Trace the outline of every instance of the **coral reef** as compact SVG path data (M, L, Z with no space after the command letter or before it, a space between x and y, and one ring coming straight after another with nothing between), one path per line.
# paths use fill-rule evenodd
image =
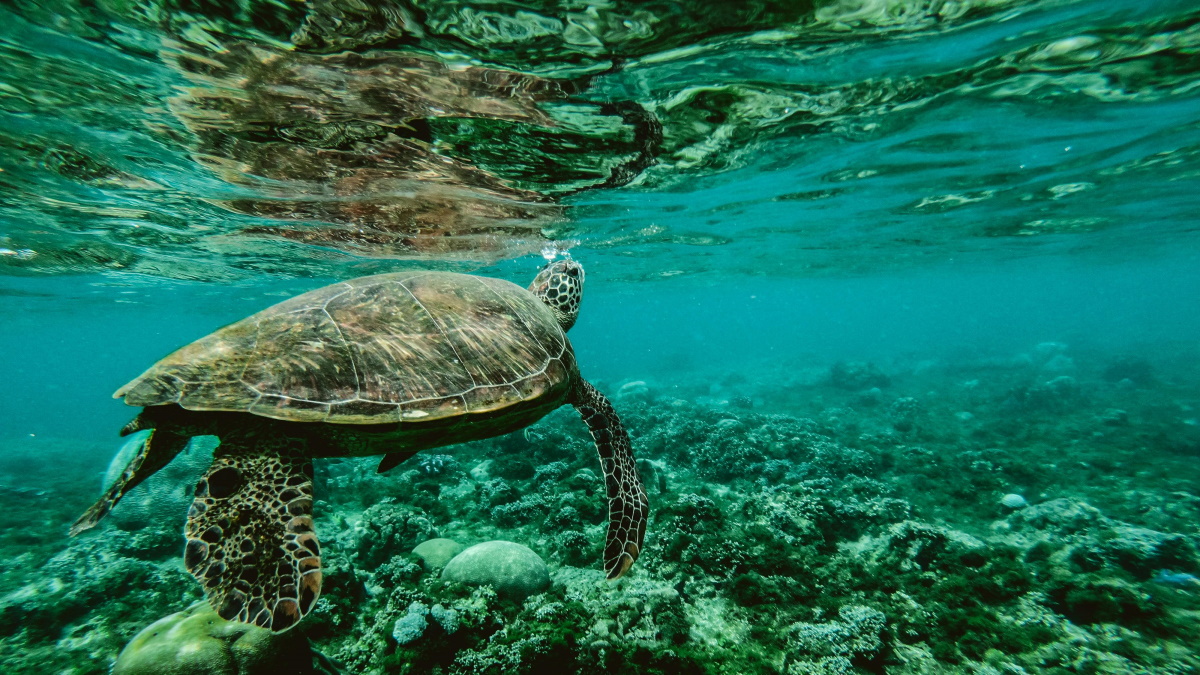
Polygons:
M1147 367L1046 342L1019 356L996 356L961 362L887 362L887 382L864 363L844 362L836 382L829 367L796 367L797 377L688 371L673 384L629 378L615 395L633 440L653 507L643 555L625 578L609 583L599 566L605 514L604 489L590 440L572 412L564 409L522 432L420 456L381 476L374 458L317 461L317 525L324 539L325 590L313 614L295 629L344 673L704 673L867 674L1017 673L1133 675L1200 671L1200 466L1200 429L1192 419L1200 394L1190 380L1143 376ZM47 499L28 492L6 496L20 514L43 513L44 526L4 541L13 563L0 573L0 667L10 673L103 673L138 630L200 598L200 590L178 564L181 513L154 511L137 530L116 522L73 541L38 533L64 527L92 495L84 490L77 498ZM491 546L518 547L539 571L534 583L511 589L493 558L477 560L491 578L459 576L454 565ZM93 478L77 473L23 488L53 495ZM165 506L171 496L147 488Z

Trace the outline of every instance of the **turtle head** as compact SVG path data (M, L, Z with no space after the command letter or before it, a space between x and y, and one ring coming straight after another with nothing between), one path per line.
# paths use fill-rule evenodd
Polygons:
M573 326L577 318L582 295L585 274L582 265L568 258L548 263L537 275L528 290L550 307L563 330L567 331Z

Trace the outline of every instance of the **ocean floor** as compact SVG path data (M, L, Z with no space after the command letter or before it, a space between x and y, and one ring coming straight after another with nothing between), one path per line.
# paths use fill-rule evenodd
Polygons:
M669 377L602 382L630 431L653 509L644 552L625 580L606 582L599 564L605 507L597 460L585 427L566 407L521 434L424 453L380 477L375 458L317 461L317 515L327 576L319 607L295 630L323 655L323 668L349 673L1057 673L1200 673L1200 363L1194 345L1133 355L1084 352L1045 342L1022 353L942 360L769 364L735 373L683 369ZM121 503L103 526L70 541L65 530L98 493L108 441L22 438L0 445L0 500L8 523L0 532L0 671L7 673L107 673L123 646L144 627L201 599L200 588L182 567L182 531L191 486L207 460L202 442ZM548 565L549 588L523 598L440 579L436 565L411 552L420 543L441 537L466 545L497 539L528 545Z

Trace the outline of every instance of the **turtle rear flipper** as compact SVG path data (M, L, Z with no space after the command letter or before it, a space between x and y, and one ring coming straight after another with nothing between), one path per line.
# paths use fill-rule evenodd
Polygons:
M574 394L572 402L588 427L599 454L604 475L609 507L609 520L603 557L604 569L609 579L617 579L627 571L639 555L644 539L648 509L648 500L637 471L629 438L618 416L606 397L587 382L581 381Z
M222 618L254 624L279 633L293 626L311 610L320 593L322 580L319 545L313 528L312 463L292 448L267 447L238 439L224 439L209 470L198 483L186 526L185 565L204 587L210 603Z
M152 430L143 443L141 448L128 463L121 475L97 501L70 527L69 534L73 536L93 527L112 509L127 492L165 466L182 451L190 439L187 437L157 429ZM142 419L140 415L125 428L130 429Z
M390 452L383 456L377 469L377 474L384 474L410 458L417 453L417 450L406 449Z

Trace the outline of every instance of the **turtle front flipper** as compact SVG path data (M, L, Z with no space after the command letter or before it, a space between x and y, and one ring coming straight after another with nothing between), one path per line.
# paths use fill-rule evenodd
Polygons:
M138 451L130 460L120 476L105 492L70 528L69 534L73 536L93 527L113 508L126 493L165 466L185 448L189 440L187 437L161 430L151 430ZM130 429L142 419L140 415L125 428Z
M629 438L619 418L607 398L587 382L581 380L572 397L571 401L587 425L595 442L604 474L609 507L609 520L603 557L604 569L609 579L616 579L622 576L636 560L643 546L648 510L648 500L637 471Z
M287 441L233 437L223 438L207 474L198 482L186 526L185 565L203 586L213 608L224 619L254 624L279 633L292 627L312 609L320 593L322 580L319 546L312 519L313 471L311 461Z

